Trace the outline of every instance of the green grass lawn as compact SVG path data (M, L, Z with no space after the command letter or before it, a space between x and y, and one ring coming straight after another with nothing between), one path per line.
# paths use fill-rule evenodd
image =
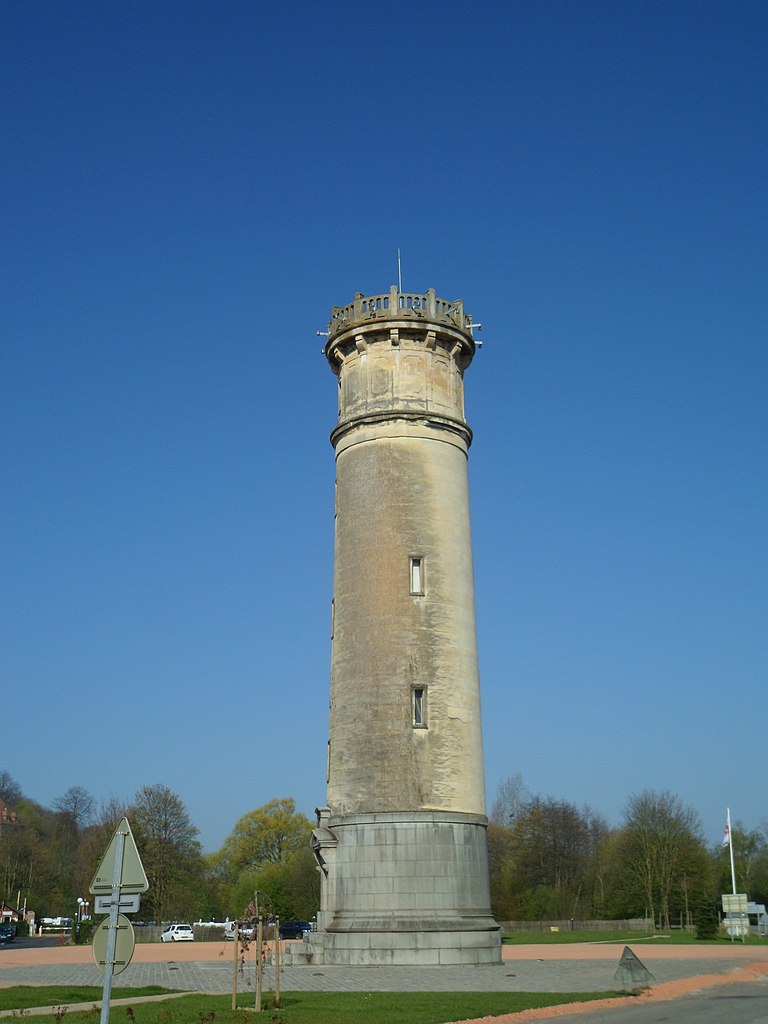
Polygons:
M0 1011L45 1006L59 1005L101 1000L103 992L102 986L35 986L21 985L0 989ZM159 986L147 986L140 988L115 987L111 990L113 998L156 995L169 993L173 991Z
M566 1003L608 998L617 992L583 993L423 993L289 992L283 994L281 1009L272 1008L272 994L265 993L259 1018L272 1024L394 1024L437 1024ZM254 995L238 995L238 1010L231 1010L231 996L210 996L191 994L166 1001L115 1006L110 1007L110 1024L253 1024ZM90 987L18 987L0 990L0 1009L21 1009L32 1006L53 1005L63 1008L55 1015L34 1017L35 1024L83 1022L99 1024L99 1010L75 1011L62 1009L72 1003L98 1001L102 990ZM114 998L153 994L149 989L113 991ZM30 1001L29 992L37 993L37 998Z
M520 945L546 943L551 944L596 942L634 944L646 943L658 945L702 944L731 945L730 936L704 941L696 939L695 933L677 929L670 932L610 931L576 931L564 930L557 932L543 931L539 932L519 931L503 934L503 943ZM768 938L746 935L746 945L768 945ZM737 938L734 944L741 943L741 938Z

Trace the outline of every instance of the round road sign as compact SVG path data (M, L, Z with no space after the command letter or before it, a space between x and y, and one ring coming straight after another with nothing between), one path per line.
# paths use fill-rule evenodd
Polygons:
M125 915L119 914L117 918L115 951L114 955L113 974L118 974L124 970L130 962L135 948L134 930L130 921ZM109 916L101 922L93 936L92 947L94 961L99 969L104 971L106 966L107 947L109 932Z

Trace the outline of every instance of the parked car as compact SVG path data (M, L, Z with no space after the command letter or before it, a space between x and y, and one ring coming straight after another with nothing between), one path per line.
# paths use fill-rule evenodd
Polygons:
M229 921L224 924L224 940L234 940L236 928L238 933L239 939L252 939L256 934L256 921L239 922L233 921Z
M311 924L306 921L288 921L280 924L279 931L281 939L299 939L303 938L304 934L311 931Z
M171 924L163 930L160 937L162 942L181 941L190 941L194 940L194 935L192 927L188 924Z
M14 940L16 933L16 927L12 924L4 923L0 925L0 945Z

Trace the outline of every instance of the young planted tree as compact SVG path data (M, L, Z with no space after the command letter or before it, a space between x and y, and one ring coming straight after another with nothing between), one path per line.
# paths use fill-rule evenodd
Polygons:
M719 932L719 921L717 905L712 898L703 894L697 898L693 909L696 938L703 941L716 939Z

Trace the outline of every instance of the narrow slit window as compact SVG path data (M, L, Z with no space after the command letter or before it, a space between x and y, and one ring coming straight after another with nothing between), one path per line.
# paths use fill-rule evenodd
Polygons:
M426 690L423 688L413 688L412 693L412 712L413 726L417 728L426 728Z
M410 591L411 595L424 595L424 559L420 556L412 556L410 559Z

